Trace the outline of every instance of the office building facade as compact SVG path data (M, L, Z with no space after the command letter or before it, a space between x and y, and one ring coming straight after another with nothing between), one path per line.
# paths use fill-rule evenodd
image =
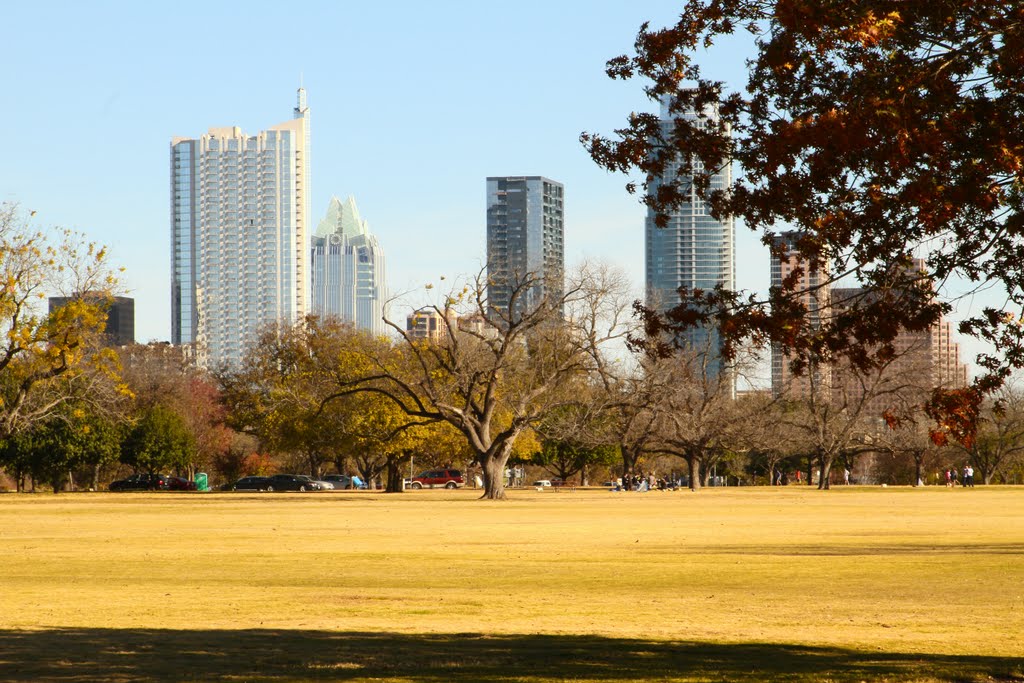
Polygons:
M491 310L499 315L517 317L534 308L545 300L560 301L564 291L564 185L542 176L487 177L486 189L488 303ZM514 292L521 284L531 283L513 302Z
M93 298L101 304L106 312L106 321L104 331L104 343L108 346L127 346L135 343L134 326L134 299L129 297L85 294L83 298L88 299ZM66 297L48 297L48 309L51 313L78 298Z
M319 224L312 242L311 255L311 278L312 312L321 317L336 317L378 336L388 333L385 321L387 298L385 255L377 237L371 234L365 221L361 219L354 198L350 196L344 203L334 196L330 201L326 216Z
M300 89L294 118L253 135L246 135L237 127L212 128L199 138L173 138L171 145L172 343L197 345L198 356L210 365L236 364L259 329L269 323L291 323L309 312L308 271L309 236L307 230L309 192L308 149L309 108L305 106L305 91Z
M925 330L901 330L892 343L895 356L884 370L889 392L868 399L864 413L877 418L886 410L895 408L902 398L908 395L915 401L935 387L950 389L967 386L967 367L960 359L960 349L951 322L941 318ZM860 396L863 390L858 376L844 363L837 363L832 370L832 390L833 402L840 405L851 397ZM832 288L830 309L838 313L874 294L859 287ZM915 277L926 272L925 261L916 258L907 269ZM893 391L892 386L901 387L905 388Z

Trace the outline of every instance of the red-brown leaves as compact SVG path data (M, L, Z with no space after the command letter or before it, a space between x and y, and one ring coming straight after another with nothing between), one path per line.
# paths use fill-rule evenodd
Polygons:
M640 170L646 179L644 200L659 216L658 224L690 194L671 180L693 177L693 186L715 216L731 216L766 237L784 225L812 237L799 248L806 260L833 260L857 276L869 295L816 327L797 303L802 294L788 283L765 299L717 290L713 296L684 291L678 314L661 320L662 333L689 325L720 324L725 345L751 338L768 338L804 361L822 354L843 356L862 366L906 330L924 330L949 309L949 303L889 277L911 253L926 256L925 275L940 283L957 277L1006 289L1009 309L1024 310L1024 251L1019 242L1024 229L1024 147L1020 133L1024 110L1024 7L1018 2L977 2L973 0L689 0L678 23L663 30L644 29L636 42L636 57L615 59L608 67L618 75L649 78L651 98L673 97L677 113L719 101L722 127L699 129L680 119L662 131L649 119L632 121L616 143L594 135L583 139L600 165L618 171ZM744 92L723 92L722 84L700 78L700 48L741 25L750 30L757 47ZM967 321L962 329L991 342L998 351L981 363L986 372L973 389L983 393L997 388L1010 369L1024 367L1024 328L996 314ZM739 168L732 191L713 193L699 173L687 175L686 162L711 169L731 161ZM970 438L967 423L975 413L951 410L941 433ZM682 160L684 167L677 178L667 171Z
M944 446L950 436L965 447L969 449L975 439L983 397L982 393L972 386L958 389L934 389L930 400L925 407L926 412L936 423L936 427L931 430L932 441L938 446Z

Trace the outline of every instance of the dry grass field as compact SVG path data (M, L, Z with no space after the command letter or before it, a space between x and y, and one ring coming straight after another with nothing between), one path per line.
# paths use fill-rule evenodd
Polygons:
M596 681L1024 681L1024 490L980 487L972 490L847 488L825 492L789 487L644 494L597 491L516 491L506 503L478 502L473 491L422 491L393 496L346 492L315 494L140 494L0 495L0 681Z

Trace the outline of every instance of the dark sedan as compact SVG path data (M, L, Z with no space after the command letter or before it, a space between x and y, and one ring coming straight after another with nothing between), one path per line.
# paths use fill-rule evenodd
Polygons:
M313 491L321 489L320 485L309 477L304 475L286 474L278 474L270 477L267 491Z
M108 490L113 491L148 490L163 490L168 488L168 476L160 474L141 473L131 475L124 479L111 482Z
M240 479L230 486L230 489L236 491L263 491L272 490L270 487L270 478L261 476L247 476Z
M174 491L197 491L197 486L195 482L183 477L172 476L168 478L167 485L167 489Z

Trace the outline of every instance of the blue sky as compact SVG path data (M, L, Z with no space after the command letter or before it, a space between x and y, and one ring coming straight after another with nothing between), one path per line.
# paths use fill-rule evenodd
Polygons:
M662 26L675 22L683 4L679 0L493 3L442 1L378 2L234 3L40 2L7 5L4 38L0 45L0 121L6 137L0 152L0 198L36 211L41 224L75 228L111 247L113 263L126 266L125 285L136 301L136 337L142 341L170 338L168 149L171 136L198 136L212 126L238 125L250 134L290 118L301 76L312 113L313 219L321 217L331 196L355 195L361 213L385 246L391 291L420 291L425 283L477 272L484 257L486 175L538 174L566 184L566 261L600 258L625 268L639 292L643 279L643 207L623 190L625 179L597 169L577 140L582 130L610 133L633 111L655 111L638 82L615 82L604 74L605 60L630 51L641 22ZM743 289L766 289L769 276L768 254L754 234L737 230L737 285ZM738 39L707 54L705 72L740 87L748 45Z

